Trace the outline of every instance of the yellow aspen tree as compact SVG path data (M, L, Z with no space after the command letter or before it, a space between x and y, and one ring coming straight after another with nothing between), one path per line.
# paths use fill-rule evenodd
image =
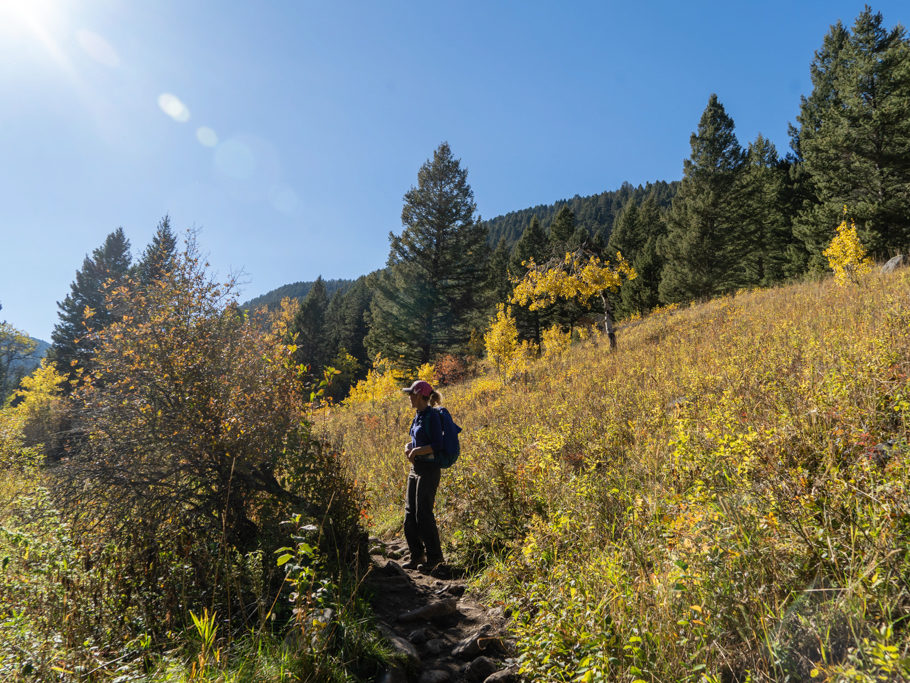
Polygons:
M850 282L857 283L859 275L870 272L872 267L872 262L859 239L854 221L851 219L849 228L847 224L848 214L846 204L843 208L843 219L836 229L836 234L823 254L828 259L829 267L833 270L835 280L839 285L843 286Z
M532 260L525 264L528 269L524 277L517 283L512 295L512 303L528 306L530 310L537 310L552 304L561 299L568 301L575 300L583 304L598 295L602 300L604 316L604 329L608 336L611 348L616 348L613 311L608 292L618 290L624 281L634 279L636 275L634 268L617 251L615 263L612 263L580 249L573 252L567 252L563 260L555 259L539 265Z
M510 308L501 303L497 307L497 312L489 330L484 337L485 347L487 356L495 365L500 375L504 374L509 364L519 348L518 335L516 323Z

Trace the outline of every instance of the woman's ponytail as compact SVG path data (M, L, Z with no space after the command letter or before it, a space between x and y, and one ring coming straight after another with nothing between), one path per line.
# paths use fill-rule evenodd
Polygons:
M436 406L440 404L442 399L441 395L437 391L433 390L429 397L429 406Z

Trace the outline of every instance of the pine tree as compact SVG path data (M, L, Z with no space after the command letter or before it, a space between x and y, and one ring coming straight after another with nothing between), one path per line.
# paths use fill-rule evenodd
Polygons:
M628 259L637 274L636 278L622 282L616 311L623 316L635 313L645 313L658 305L659 301L658 289L663 262L658 252L658 242L665 232L664 221L656 196L652 193L639 205L634 199L627 203L617 218L607 246L604 252L608 258L618 252Z
M165 215L159 223L152 241L143 252L136 266L137 278L141 284L146 285L156 280L160 280L163 274L175 265L177 240L171 229L169 216Z
M910 47L903 27L885 28L881 13L874 13L867 5L848 34L840 25L832 27L812 66L814 92L802 105L795 142L809 176L815 198L804 206L796 222L796 231L811 254L813 266L824 267L823 251L831 239L845 204L855 218L860 238L872 254L881 257L910 245L910 119Z
M486 288L490 295L492 306L507 301L513 288L510 279L509 270L511 251L507 245L505 238L501 237L489 260Z
M699 123L697 132L692 134L690 141L692 152L690 158L684 162L684 176L667 217L667 235L662 245L662 256L666 259L659 287L661 299L667 302L680 302L724 293L736 288L743 280L742 259L748 246L738 232L740 221L739 199L736 190L736 180L743 163L743 154L734 132L734 123L713 93Z
M766 286L782 281L787 276L790 250L794 242L791 225L792 217L787 200L789 166L779 160L775 146L760 134L749 147L744 168L740 178L742 216L741 231L753 245L743 260L745 280L743 284Z
M458 353L464 350L472 331L482 326L484 293L478 285L485 280L488 256L485 227L475 220L476 207L465 169L453 156L449 144L444 142L435 151L432 158L423 164L418 173L418 184L405 194L402 215L403 232L399 235L390 233L390 252L387 268L378 279L375 295L371 306L372 326L368 339L368 348L408 367L415 367L445 353Z
M329 340L326 333L326 311L328 304L325 283L320 275L306 296L300 303L296 314L289 328L289 333L292 343L297 347L294 356L297 363L309 366L311 372L318 372L329 362Z
M527 269L523 264L533 259L537 263L543 262L549 255L549 239L536 216L532 216L528 225L523 231L512 252L510 266L510 272L513 278L522 278Z
M824 38L821 48L817 50L810 68L810 75L813 85L813 90L809 97L801 97L800 112L797 116L798 127L790 125L789 132L791 139L791 146L799 161L804 160L803 147L817 135L830 108L840 106L838 93L834 83L841 69L845 56L844 50L849 40L849 31L838 21L829 31Z
M58 302L60 321L53 330L50 354L60 373L72 380L79 372L90 368L95 347L93 335L114 320L116 312L109 307L107 293L114 288L125 283L129 274L131 260L130 245L121 227L107 236L104 244L85 257L82 267L71 284L71 290L62 303Z
M369 311L373 294L370 282L375 279L376 275L362 276L346 291L338 291L331 299L326 310L326 335L330 343L329 354L334 365L334 360L339 354L346 353L354 357L361 369L365 371L369 364L369 356L364 342L369 330Z
M556 214L549 227L549 234L550 256L562 258L567 251L572 251L580 245L573 245L577 225L575 213L568 205L563 205Z
M633 199L623 207L614 224L613 230L608 241L608 250L612 252L620 251L627 259L633 259L637 255L644 243L646 236L639 221L639 203Z

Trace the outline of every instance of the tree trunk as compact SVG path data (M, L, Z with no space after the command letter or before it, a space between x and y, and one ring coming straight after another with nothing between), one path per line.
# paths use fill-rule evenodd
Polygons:
M614 323L612 315L612 308L605 293L601 291L601 296L604 308L604 329L609 339L611 351L617 348L616 338L614 328Z

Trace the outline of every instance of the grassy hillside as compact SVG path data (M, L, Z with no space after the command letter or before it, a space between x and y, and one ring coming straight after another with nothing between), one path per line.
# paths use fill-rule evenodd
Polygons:
M444 401L464 428L462 459L444 475L436 508L449 555L482 570L477 582L512 611L524 672L534 680L897 680L910 675L908 616L910 612L910 444L910 270L840 288L830 280L737 295L683 310L661 312L621 329L615 354L599 336L551 353L514 378L488 375L444 391ZM350 405L325 416L319 427L343 446L348 466L370 492L374 524L387 533L399 533L406 463L401 452L411 415L402 397Z

